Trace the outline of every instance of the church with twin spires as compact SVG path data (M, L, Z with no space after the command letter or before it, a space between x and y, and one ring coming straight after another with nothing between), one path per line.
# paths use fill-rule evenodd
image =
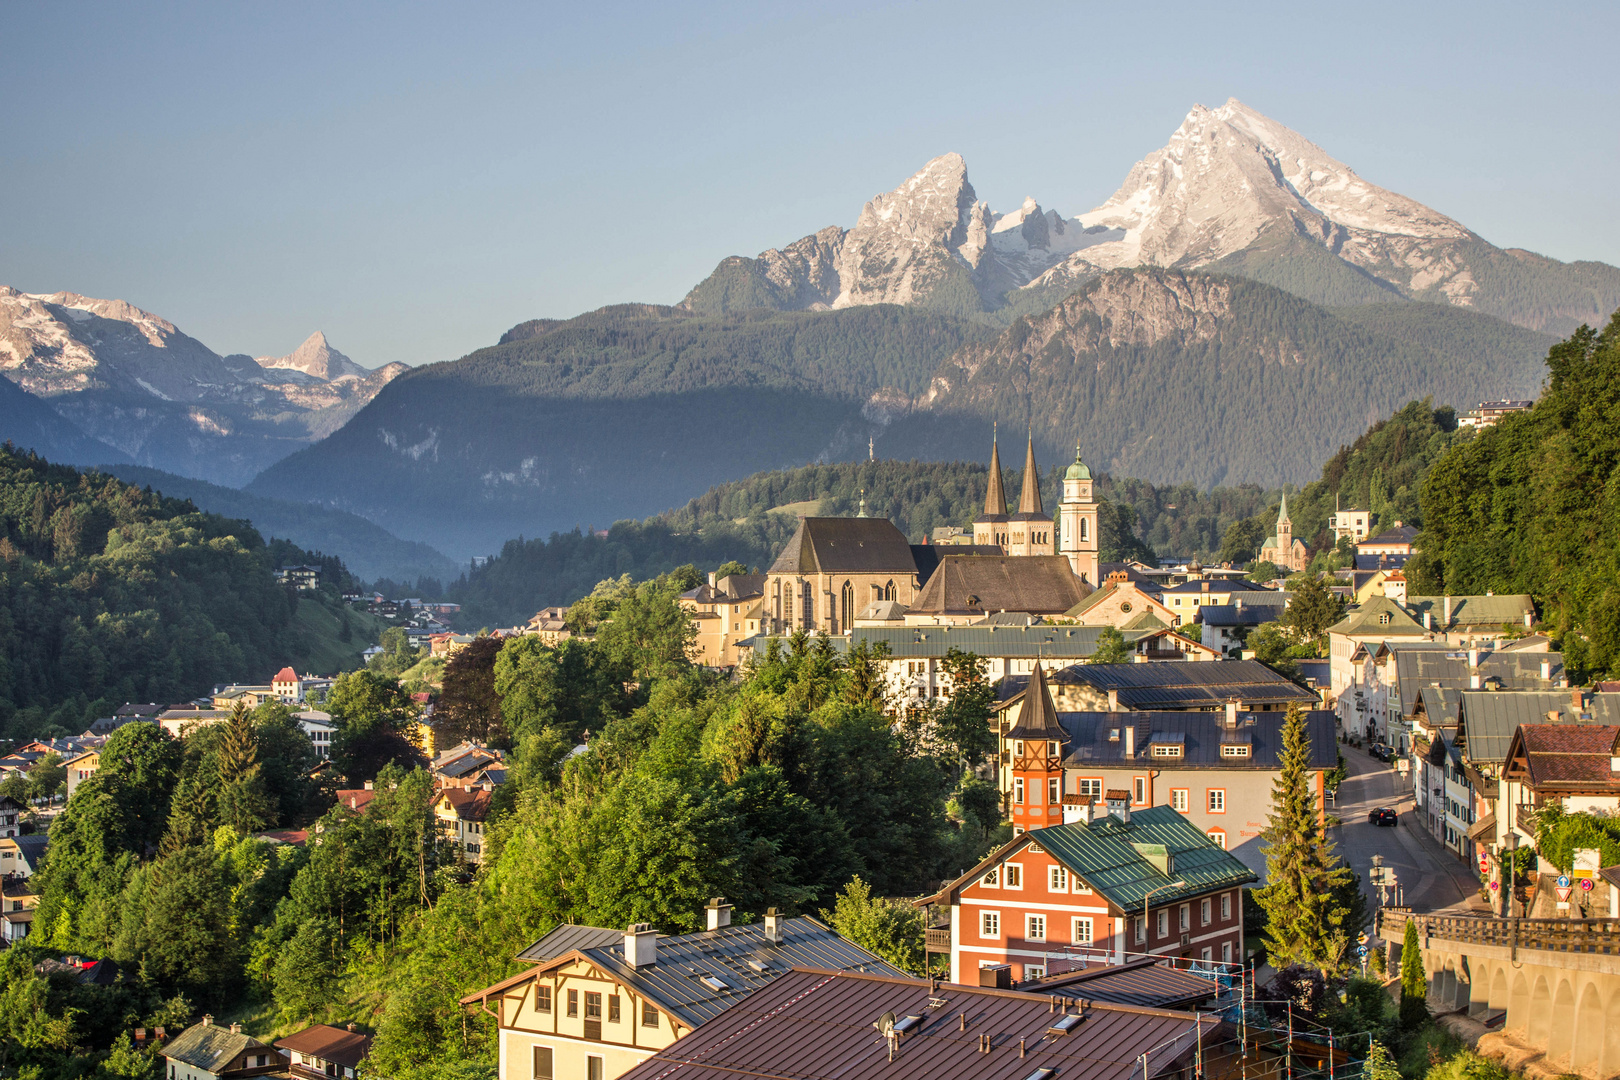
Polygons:
M974 546L997 547L1010 556L1050 556L1058 553L1068 559L1075 575L1094 588L1099 576L1098 508L1093 493L1092 475L1083 461L1077 444L1075 460L1065 471L1055 530L1053 518L1043 511L1031 433L1028 440L1018 511L1008 514L997 440L993 439L984 512L973 523Z

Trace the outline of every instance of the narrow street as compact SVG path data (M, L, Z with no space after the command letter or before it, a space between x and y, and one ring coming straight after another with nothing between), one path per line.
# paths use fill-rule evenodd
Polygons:
M1339 854L1361 876L1370 914L1378 906L1377 890L1368 881L1373 855L1383 856L1383 866L1393 868L1406 905L1423 913L1452 907L1467 911L1471 898L1478 907L1478 882L1473 870L1429 835L1415 816L1409 782L1390 766L1357 749L1341 744L1348 775L1339 790L1336 804L1329 809L1344 822L1334 835ZM1369 825L1367 813L1378 806L1397 809L1401 823L1394 828Z

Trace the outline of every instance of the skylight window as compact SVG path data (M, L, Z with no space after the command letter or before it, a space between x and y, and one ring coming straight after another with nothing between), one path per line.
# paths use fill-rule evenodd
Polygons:
M718 992L723 992L732 989L728 983L714 975L708 973L704 973L699 976L699 981L712 990Z

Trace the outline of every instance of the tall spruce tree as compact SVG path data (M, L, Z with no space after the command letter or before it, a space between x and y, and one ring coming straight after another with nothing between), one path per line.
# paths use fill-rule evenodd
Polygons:
M1282 772L1274 786L1272 811L1265 831L1268 884L1253 895L1268 915L1267 945L1274 967L1305 963L1333 976L1348 968L1349 942L1359 927L1364 911L1354 873L1338 859L1322 827L1311 782L1311 745L1305 722L1305 711L1298 704L1290 706L1283 728Z
M1416 919L1407 919L1402 948L1400 1021L1403 1027L1415 1028L1421 1025L1428 1017L1426 1002L1427 980L1420 949Z
M247 835L265 828L274 818L274 810L261 773L258 739L252 715L239 700L234 707L219 749L218 772L220 783L218 806L220 818L240 835Z

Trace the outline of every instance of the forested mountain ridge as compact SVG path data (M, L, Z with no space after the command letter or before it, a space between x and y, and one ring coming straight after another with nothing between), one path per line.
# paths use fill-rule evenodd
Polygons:
M458 557L491 554L507 539L643 517L740 475L865 457L870 439L883 458L949 461L987 457L991 424L1033 429L1040 461L1070 461L1076 439L1093 468L1162 485L1279 485L1302 480L1335 450L1414 397L1472 404L1478 396L1532 395L1548 337L1464 310L1414 303L1330 311L1246 279L1158 270L1124 270L1089 281L1048 313L1021 317L995 339L985 326L914 307L870 305L829 312L750 312L709 317L650 305L622 305L563 322L544 320L512 328L502 344L398 378L343 430L261 474L249 491L346 509Z
M1506 416L1471 440L1461 441L1434 464L1422 486L1423 528L1411 573L1416 588L1436 593L1520 592L1534 594L1572 669L1595 674L1620 672L1620 315L1618 311L1601 332L1584 327L1548 351L1546 392L1530 411Z
M181 701L210 690L218 682L263 678L286 664L304 665L321 642L313 641L300 605L319 605L319 599L300 599L273 581L272 564L293 555L310 562L319 557L281 544L272 548L248 523L199 512L189 503L148 493L108 475L53 465L35 455L0 448L0 729L36 737L52 724L76 734L90 711L129 701ZM350 633L355 655L365 646L365 628Z

